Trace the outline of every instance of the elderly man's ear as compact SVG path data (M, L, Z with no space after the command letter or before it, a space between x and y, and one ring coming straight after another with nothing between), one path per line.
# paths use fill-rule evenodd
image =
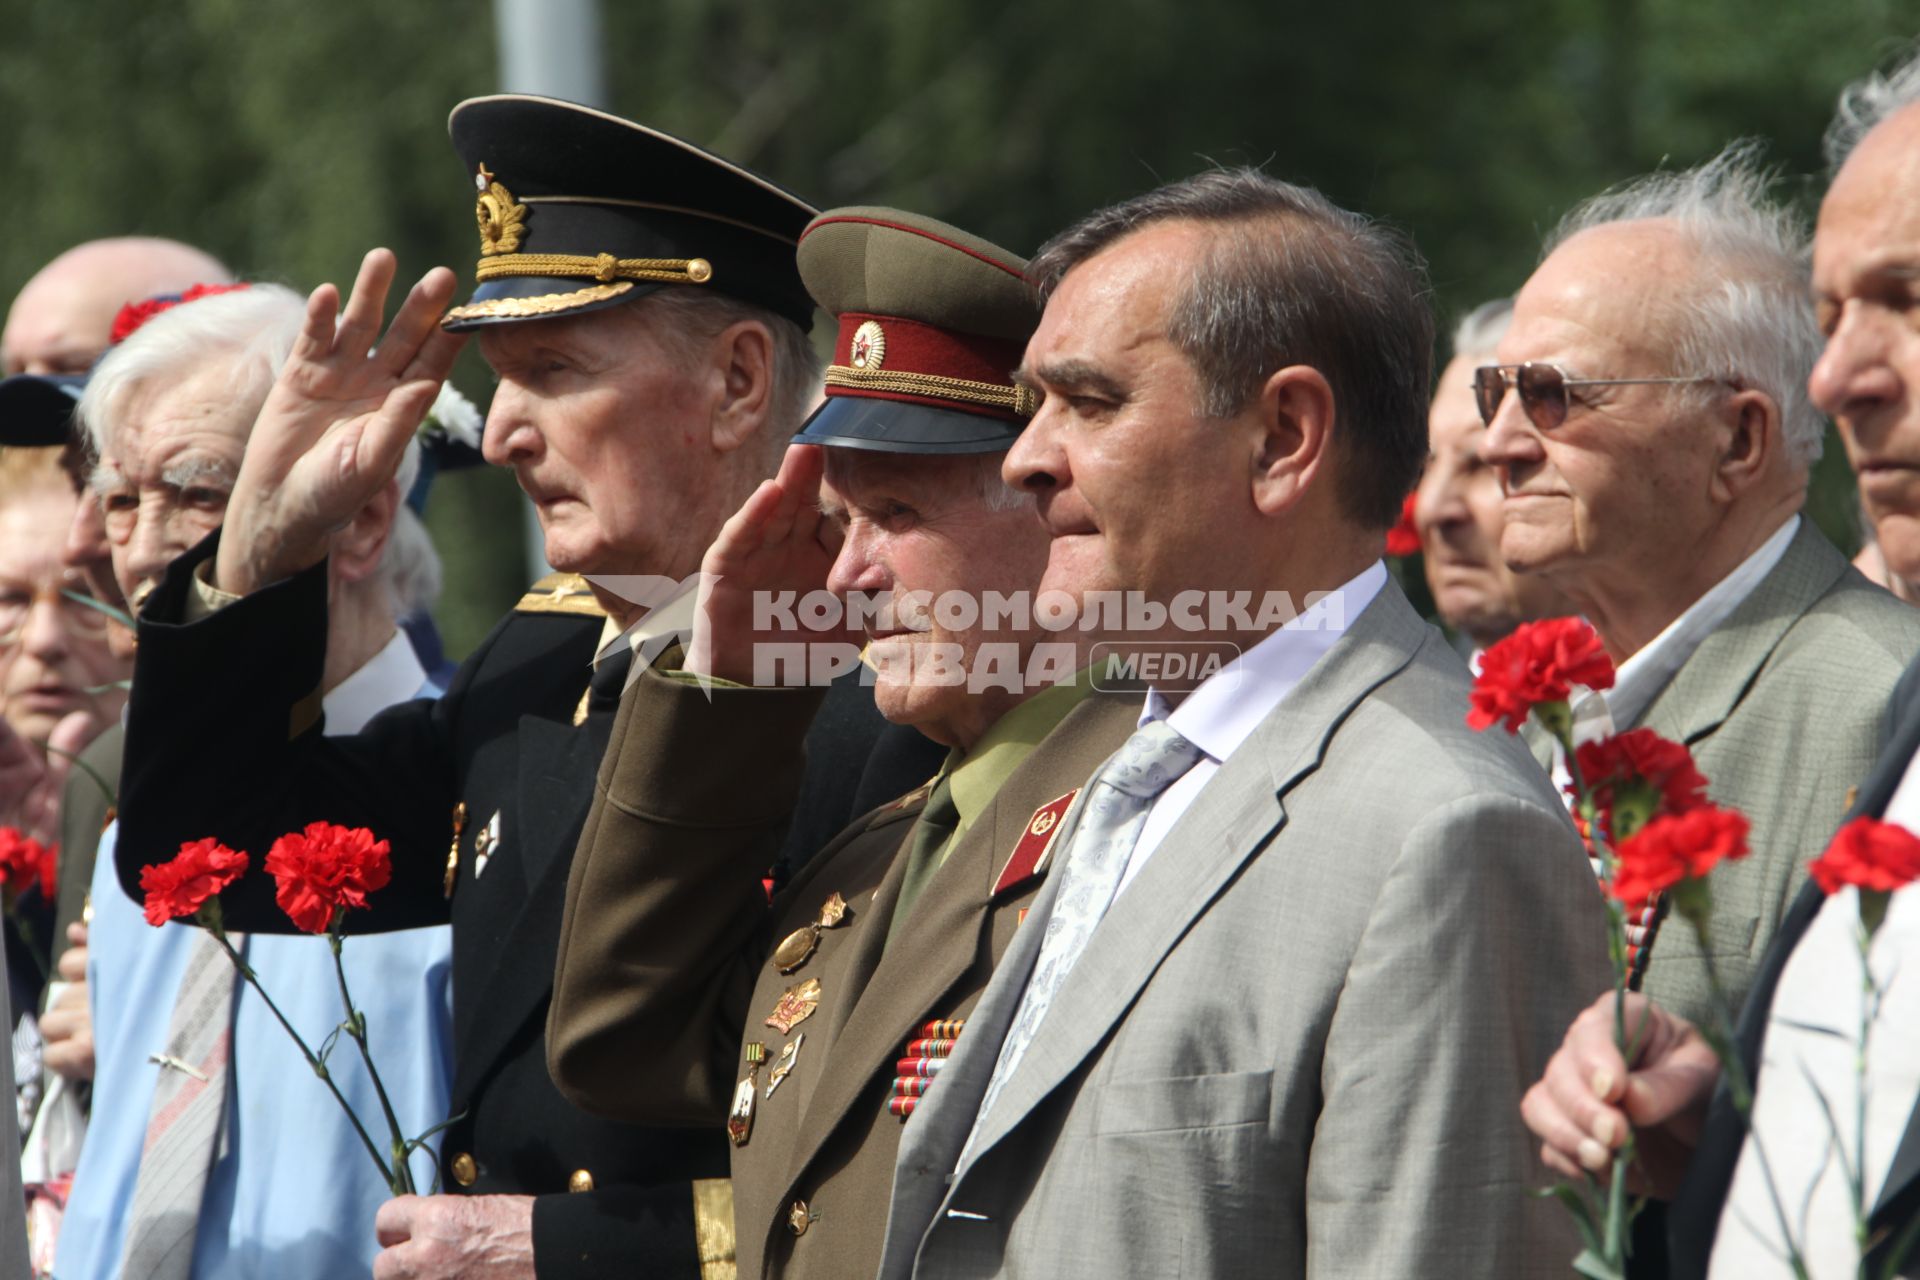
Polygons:
M1333 393L1323 374L1307 365L1286 366L1269 376L1249 410L1253 431L1252 492L1255 507L1265 516L1281 515L1293 508L1308 491L1319 471L1327 465L1335 412Z
M1784 474L1785 450L1779 406L1767 395L1758 390L1740 390L1723 401L1716 417L1720 447L1711 482L1712 496L1719 502L1731 502L1750 492L1758 484Z
M372 576L380 564L396 515L400 499L397 483L389 483L361 508L350 523L332 536L329 554L330 573L337 583L358 583Z

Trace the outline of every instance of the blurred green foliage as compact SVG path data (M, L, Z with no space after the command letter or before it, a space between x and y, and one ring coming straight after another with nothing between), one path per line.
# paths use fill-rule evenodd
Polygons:
M1809 210L1820 186L1819 139L1839 86L1900 51L1920 27L1915 0L1579 0L1319 3L1171 0L877 0L862 6L734 0L610 1L604 15L611 106L757 167L818 203L890 202L945 217L1024 252L1082 212L1211 163L1256 163L1411 229L1431 262L1441 322L1523 280L1542 232L1575 200L1643 170L1700 161L1734 136L1763 135ZM178 237L219 252L245 273L303 286L349 278L367 246L394 245L407 271L444 261L466 271L475 257L470 188L444 137L445 112L458 99L498 88L492 10L480 0L334 0L0 0L0 168L12 192L0 247L0 296L9 297L47 257L84 238L137 231ZM429 513L449 569L442 621L452 653L468 650L525 583L517 501L504 473L446 478ZM1851 545L1851 490L1836 448L1817 478L1816 516ZM484 404L485 368L468 354L455 379Z

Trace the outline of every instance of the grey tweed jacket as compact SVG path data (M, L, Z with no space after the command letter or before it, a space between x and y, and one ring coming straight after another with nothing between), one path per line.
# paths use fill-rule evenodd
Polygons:
M884 1277L1190 1277L1563 1276L1577 1247L1563 1209L1526 1194L1546 1181L1518 1115L1519 1097L1607 973L1599 897L1562 807L1518 740L1466 729L1468 679L1460 661L1390 583L1288 697L1229 758L1099 925L963 1163L955 1169L1010 1019L1033 965L1059 877L1051 877L986 990L949 1063L903 1131L882 1272Z
M1714 904L1709 933L1713 957L1736 1014L1812 860L1822 851L1886 741L1886 701L1907 665L1920 651L1920 612L1865 579L1805 517L1781 560L1725 622L1704 640L1637 722L1690 747L1715 803L1740 809L1752 821L1749 858L1719 866L1709 877ZM1685 922L1668 920L1656 940L1642 988L1665 1008L1701 1024L1713 1011L1702 948ZM1528 735L1542 761L1551 758L1539 734Z

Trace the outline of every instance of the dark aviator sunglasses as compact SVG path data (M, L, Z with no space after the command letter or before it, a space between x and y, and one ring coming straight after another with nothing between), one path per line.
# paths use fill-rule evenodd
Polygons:
M1478 410L1484 424L1491 426L1509 385L1515 388L1528 419L1541 430L1553 430L1564 423L1569 409L1568 387L1603 385L1670 385L1723 382L1727 379L1705 376L1630 378L1574 378L1555 365L1539 362L1522 364L1481 366L1475 370L1473 384Z

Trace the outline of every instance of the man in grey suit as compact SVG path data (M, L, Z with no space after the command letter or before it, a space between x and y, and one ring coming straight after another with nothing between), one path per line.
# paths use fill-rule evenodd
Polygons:
M1576 704L1576 738L1643 726L1689 746L1715 800L1752 819L1751 857L1713 870L1710 947L1736 1009L1799 884L1808 858L1834 828L1884 742L1883 708L1902 670L1920 648L1920 616L1865 580L1801 513L1825 425L1805 385L1822 347L1807 284L1805 232L1791 215L1767 202L1767 182L1748 149L1738 145L1698 169L1648 177L1576 208L1555 234L1548 255L1521 291L1496 365L1478 370L1487 457L1499 471L1507 494L1500 551L1514 569L1547 576L1594 625L1619 669L1614 689ZM1703 1023L1712 1008L1703 955L1691 928L1671 923L1650 936L1642 989L1685 1019ZM1634 907L1634 941L1644 943L1658 905ZM1553 748L1535 739L1544 762Z
M1096 593L1127 592L1129 617L1166 624L1132 637L1134 670L1218 666L1195 687L1157 679L1139 731L1098 773L1063 820L1058 870L1034 903L946 1067L904 1130L882 1271L884 1277L1558 1275L1576 1248L1562 1212L1525 1194L1543 1177L1512 1108L1563 1023L1606 972L1600 903L1559 801L1517 741L1465 729L1467 674L1439 634L1419 621L1378 559L1423 454L1432 336L1419 269L1404 241L1310 192L1246 170L1205 174L1091 216L1044 248L1030 272L1049 300L1018 377L1045 398L1006 462L1007 478L1033 492L1052 539L1043 587L1087 604Z

